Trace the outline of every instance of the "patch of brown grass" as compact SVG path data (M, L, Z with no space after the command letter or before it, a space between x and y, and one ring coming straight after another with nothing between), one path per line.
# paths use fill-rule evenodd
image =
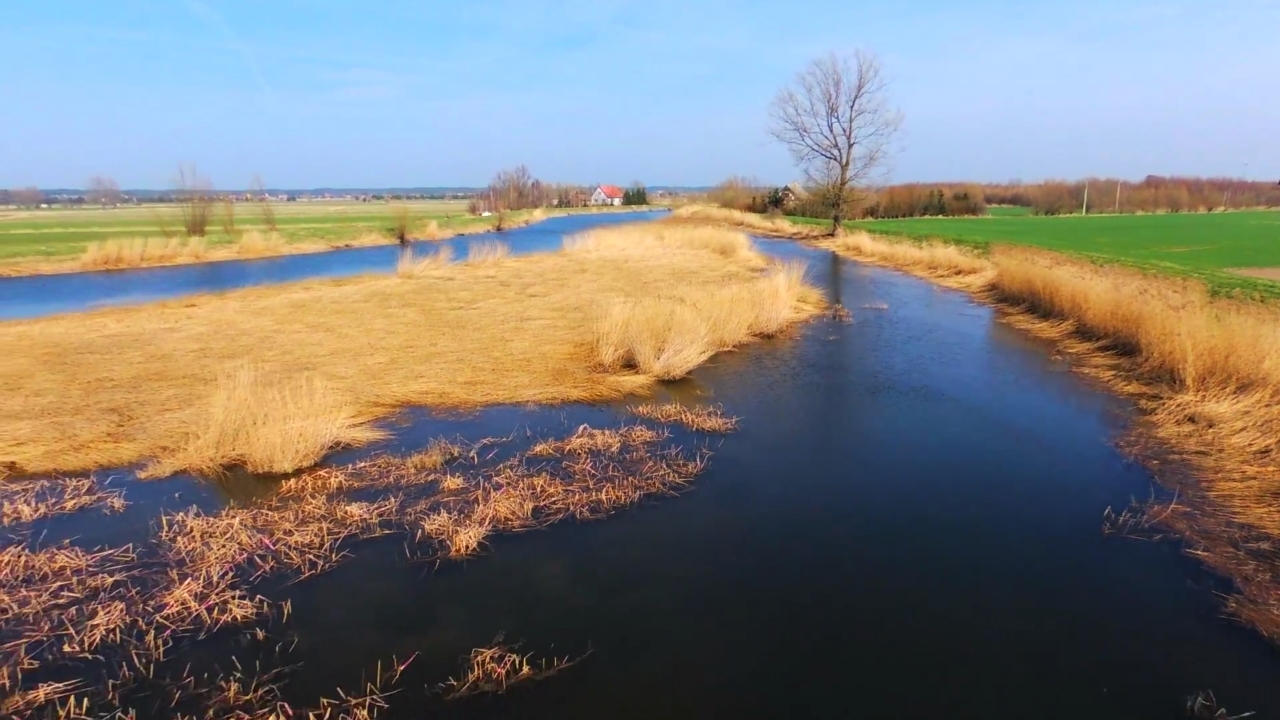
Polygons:
M700 205L685 205L674 209L668 222L679 223L688 222L704 225L716 225L743 230L762 236L797 239L801 238L820 237L829 231L817 226L799 225L780 217L772 217L731 209Z
M663 295L611 304L598 318L595 339L595 352L597 365L607 371L631 370L666 380L681 378L713 355L759 338L772 337L798 321L814 314L821 305L821 300L803 278L804 265L797 263L771 268L765 276L750 282L694 294Z
M864 262L892 267L955 288L975 291L984 289L990 282L994 273L990 260L978 254L954 245L939 242L919 243L911 241L888 240L874 236L862 231L853 231L820 241L819 245Z
M117 269L152 265L199 261L208 255L206 240L202 237L192 237L186 240L175 238L154 237L150 238L114 238L101 241L90 242L78 260L80 269L87 270Z
M256 230L251 230L243 233L233 247L233 253L240 257L265 257L286 254L288 242L277 232L273 231L263 232Z
M448 246L442 246L433 253L417 254L410 250L401 253L397 262L396 271L397 276L404 278L419 278L432 275L445 268L452 262L453 250Z
M640 417L667 424L678 424L695 431L722 434L732 432L737 429L738 418L724 415L723 406L687 406L674 402L660 404L654 403L628 406L628 411Z
M739 233L717 229L662 227L662 237L643 242L650 225L598 230L558 252L487 263L453 263L417 283L386 276L322 280L0 324L0 344L24 349L0 359L0 460L28 473L86 470L152 460L151 473L241 464L272 473L307 466L331 448L373 438L363 423L409 404L459 409L497 403L598 401L618 398L691 369L692 361L757 336L772 334L818 310L817 292L804 285L797 270L769 269Z
M471 264L488 264L507 259L511 256L511 250L508 244L498 241L478 241L468 244L467 262Z
M145 477L162 477L181 470L213 475L228 467L237 466L258 474L285 473L312 465L336 448L363 445L383 437L384 433L368 425L353 402L345 398L315 375L278 376L247 365L239 365L220 374L198 420L187 439L162 461L148 467L140 474Z

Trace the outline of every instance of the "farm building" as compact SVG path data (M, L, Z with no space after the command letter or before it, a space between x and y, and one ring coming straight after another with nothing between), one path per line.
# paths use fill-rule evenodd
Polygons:
M622 205L624 195L624 191L620 187L612 185L599 185L592 195L589 203L594 206L611 205L618 206Z

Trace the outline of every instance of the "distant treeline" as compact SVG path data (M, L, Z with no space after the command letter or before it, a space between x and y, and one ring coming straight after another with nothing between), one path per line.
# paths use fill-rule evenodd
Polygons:
M487 212L493 213L547 207L568 208L589 206L595 188L572 184L548 183L535 178L525 165L511 169L498 172L493 178L487 188L474 195L469 202L468 209L473 215ZM623 205L648 205L647 191L642 185L636 183L624 192Z
M909 183L855 191L846 199L847 216L857 219L888 219L933 216L975 216L987 214L989 205L1021 206L1038 215L1121 213L1201 212L1231 209L1280 207L1280 184L1236 179L1149 176L1137 182L1095 177L1086 180L991 184L967 183ZM830 218L833 201L817 189L794 186L770 188L748 178L731 177L706 193L707 201L726 207L758 213L772 212L805 217Z

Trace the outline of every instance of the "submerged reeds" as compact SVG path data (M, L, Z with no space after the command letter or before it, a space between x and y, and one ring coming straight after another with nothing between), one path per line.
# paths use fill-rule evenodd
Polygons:
M594 520L655 495L680 492L706 467L707 452L670 445L665 432L635 425L616 428L581 427L567 436L538 441L500 461L480 456L483 447L510 441L487 440L468 445L440 440L407 457L380 455L349 465L311 470L284 480L276 496L253 504L227 506L213 513L192 509L162 514L153 540L143 546L91 551L65 545L34 549L19 541L0 542L0 657L4 662L0 685L9 696L3 708L15 714L76 702L77 712L88 717L89 708L113 703L120 685L151 673L182 644L222 628L249 625L289 606L277 607L253 593L253 584L266 577L304 578L329 570L347 558L351 541L396 533L417 540L421 559L461 559L477 554L493 534L527 531L567 519ZM210 690L218 708L248 708L257 696L275 697L272 678L235 675ZM457 693L488 691L531 676L527 656L508 666L515 673L494 675L485 670L455 683ZM84 682L66 684L57 675L68 667L92 667L97 676L80 669ZM539 672L564 666L564 660L538 666Z
M677 424L698 432L721 434L732 432L737 429L738 418L725 415L722 407L718 405L712 406L700 405L691 407L674 402L668 403L650 403L628 406L629 412L640 417L668 424Z
M534 653L520 654L515 646L503 644L500 635L491 646L472 650L464 662L462 672L458 678L450 678L437 688L446 699L458 699L472 695L489 693L502 694L515 684L545 678L577 663L585 656L573 660L568 657L533 660Z

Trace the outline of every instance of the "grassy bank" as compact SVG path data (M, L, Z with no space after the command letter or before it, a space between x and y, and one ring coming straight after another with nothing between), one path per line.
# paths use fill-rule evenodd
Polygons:
M1049 251L993 243L983 251L942 242L897 241L856 231L837 237L819 235L813 225L791 225L791 235L862 261L900 269L967 292L1000 309L1006 322L1055 343L1073 357L1077 369L1133 400L1143 415L1127 441L1179 494L1173 508L1161 507L1149 517L1178 519L1178 528L1203 559L1237 581L1240 594L1233 602L1232 611L1280 642L1280 532L1280 305L1216 297L1203 283L1185 278L1142 271L1118 263L1101 264ZM685 209L678 214L682 222L704 222L786 237L785 221L718 210ZM1195 482L1182 483L1173 469L1187 470Z
M0 396L7 409L0 421L0 463L21 474L120 466L147 460L151 475L240 464L256 471L284 472L308 465L338 446L363 444L379 434L370 422L402 406L469 407L498 403L596 401L641 390L661 379L679 377L715 353L759 336L773 335L818 309L819 298L794 269L769 266L741 232L650 223L592 231L569 241L562 252L514 258L487 251L460 263L425 263L400 276L307 282L72 315L0 324L0 343L23 350L0 359Z
M1189 213L1040 217L1001 214L991 217L969 218L921 218L852 222L847 226L875 234L905 237L917 240L941 239L950 243L982 249L1001 244L1029 246L1203 281L1217 294L1237 293L1280 299L1280 284L1246 277L1237 271L1250 268L1280 268L1280 211L1242 211L1225 213Z
M189 263L264 256L315 252L348 247L395 243L402 224L410 239L433 240L519 227L559 215L630 211L643 208L588 208L523 210L487 217L467 215L465 202L430 201L399 203L279 203L272 206L273 221L269 224L257 204L248 203L234 206L234 227L223 222L226 205L212 207L213 218L204 237L180 238L181 222L174 207L164 206L64 210L14 211L0 213L0 276L62 273L90 270Z

